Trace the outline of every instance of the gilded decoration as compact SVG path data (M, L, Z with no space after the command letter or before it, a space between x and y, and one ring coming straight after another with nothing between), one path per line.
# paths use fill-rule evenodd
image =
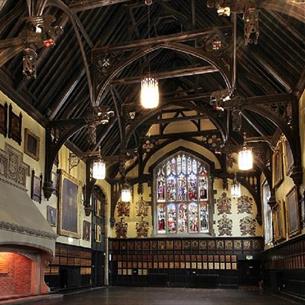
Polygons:
M225 214L224 214L221 219L218 220L218 227L219 235L222 236L226 235L228 236L232 236L233 220L228 218L229 217Z
M217 201L217 207L218 215L227 214L231 214L231 198L229 198L227 197L227 193L223 192L221 195L221 196Z
M144 219L143 215L141 219L138 223L137 221L136 225L137 237L147 237L148 235L149 228L149 224L148 221L144 220Z
M119 201L117 204L117 208L118 216L120 217L125 216L129 217L130 215L130 204L125 202Z
M256 228L256 220L249 216L246 216L240 220L240 227L241 235L244 236L246 235L255 236Z
M115 225L115 229L117 238L126 238L127 236L127 234L128 224L125 222L124 217L121 217L120 222L117 222Z
M238 213L240 214L244 213L251 214L252 212L253 203L253 199L251 197L243 195L239 198L238 199L237 205Z
M142 217L148 216L148 208L149 206L147 202L141 197L142 198L138 201L136 205L137 205L137 216L144 216Z
M27 187L26 186L26 177L30 175L30 167L23 162L23 154L6 143L4 150L0 150L0 175L4 178L23 188Z

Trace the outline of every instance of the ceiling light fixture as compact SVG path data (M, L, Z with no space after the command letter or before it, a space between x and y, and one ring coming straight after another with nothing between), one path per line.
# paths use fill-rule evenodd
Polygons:
M232 186L231 187L231 195L233 198L237 198L241 197L241 186L239 182L237 180L236 173L235 175Z
M151 76L150 66L150 62L148 57L148 76L144 77L141 82L141 93L140 97L141 105L146 109L152 109L158 107L159 103L159 89L158 80L155 78ZM153 1L149 0L145 0L145 4L147 5L148 9L148 40L150 37L150 7Z
M101 180L105 179L106 175L106 166L105 161L102 160L100 150L99 148L99 155L98 159L93 161L92 176L93 178L97 180Z
M239 151L238 156L238 164L239 170L244 170L242 171L251 170L253 167L253 155L252 148L248 147L246 143L246 133L244 133L243 136L244 140L244 144L241 150Z
M126 183L124 183L124 184L121 191L121 198L122 202L128 203L126 202L131 202L131 190L128 184Z

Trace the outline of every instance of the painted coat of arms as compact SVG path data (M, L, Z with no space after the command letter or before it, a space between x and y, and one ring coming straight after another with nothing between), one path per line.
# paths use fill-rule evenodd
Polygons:
M251 197L243 195L239 198L238 199L237 205L238 211L239 214L244 213L252 214L253 199Z
M255 236L256 228L256 220L249 216L243 217L245 218L240 219L240 227L241 235L244 236L246 235Z
M221 195L221 196L217 201L217 205L218 215L227 214L231 214L231 198L229 198L227 197L227 193L223 192Z
M228 218L229 217L225 214L224 214L221 219L218 220L218 227L219 235L222 236L226 235L228 236L232 236L233 220Z

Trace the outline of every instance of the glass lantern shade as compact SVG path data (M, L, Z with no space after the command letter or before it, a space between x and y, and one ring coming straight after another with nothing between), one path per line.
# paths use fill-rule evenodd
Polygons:
M240 183L239 183L236 181L234 181L232 186L231 187L231 196L234 198L239 198L241 195L241 188Z
M253 156L252 149L246 148L248 147L243 147L243 148L238 154L238 166L240 170L249 170L253 168Z
M159 91L158 82L159 81L154 78L150 77L145 77L141 82L141 94L140 98L141 104L145 109L149 109L156 108L159 104Z
M106 165L104 161L102 160L97 160L93 162L93 171L92 176L93 178L98 180L105 179L106 173Z
M130 202L131 200L131 191L128 185L124 185L121 191L121 198L122 202Z

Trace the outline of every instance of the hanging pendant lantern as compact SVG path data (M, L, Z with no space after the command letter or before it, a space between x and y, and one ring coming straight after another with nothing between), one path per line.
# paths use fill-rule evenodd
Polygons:
M121 201L127 203L127 202L131 202L131 190L128 184L124 184L122 189L121 192Z
M241 186L239 182L237 182L234 178L233 185L231 187L231 195L233 198L237 198L241 197Z
M158 80L150 76L145 78L141 81L141 95L140 99L141 101L141 105L146 109L150 109L158 107L159 103L159 91Z
M100 159L93 162L93 168L92 177L95 179L100 180L105 179L106 173L106 166L105 162L101 159Z
M240 170L245 170L243 171L249 170L253 168L253 156L252 149L245 146L244 146L240 152L239 150L238 157L238 166Z

